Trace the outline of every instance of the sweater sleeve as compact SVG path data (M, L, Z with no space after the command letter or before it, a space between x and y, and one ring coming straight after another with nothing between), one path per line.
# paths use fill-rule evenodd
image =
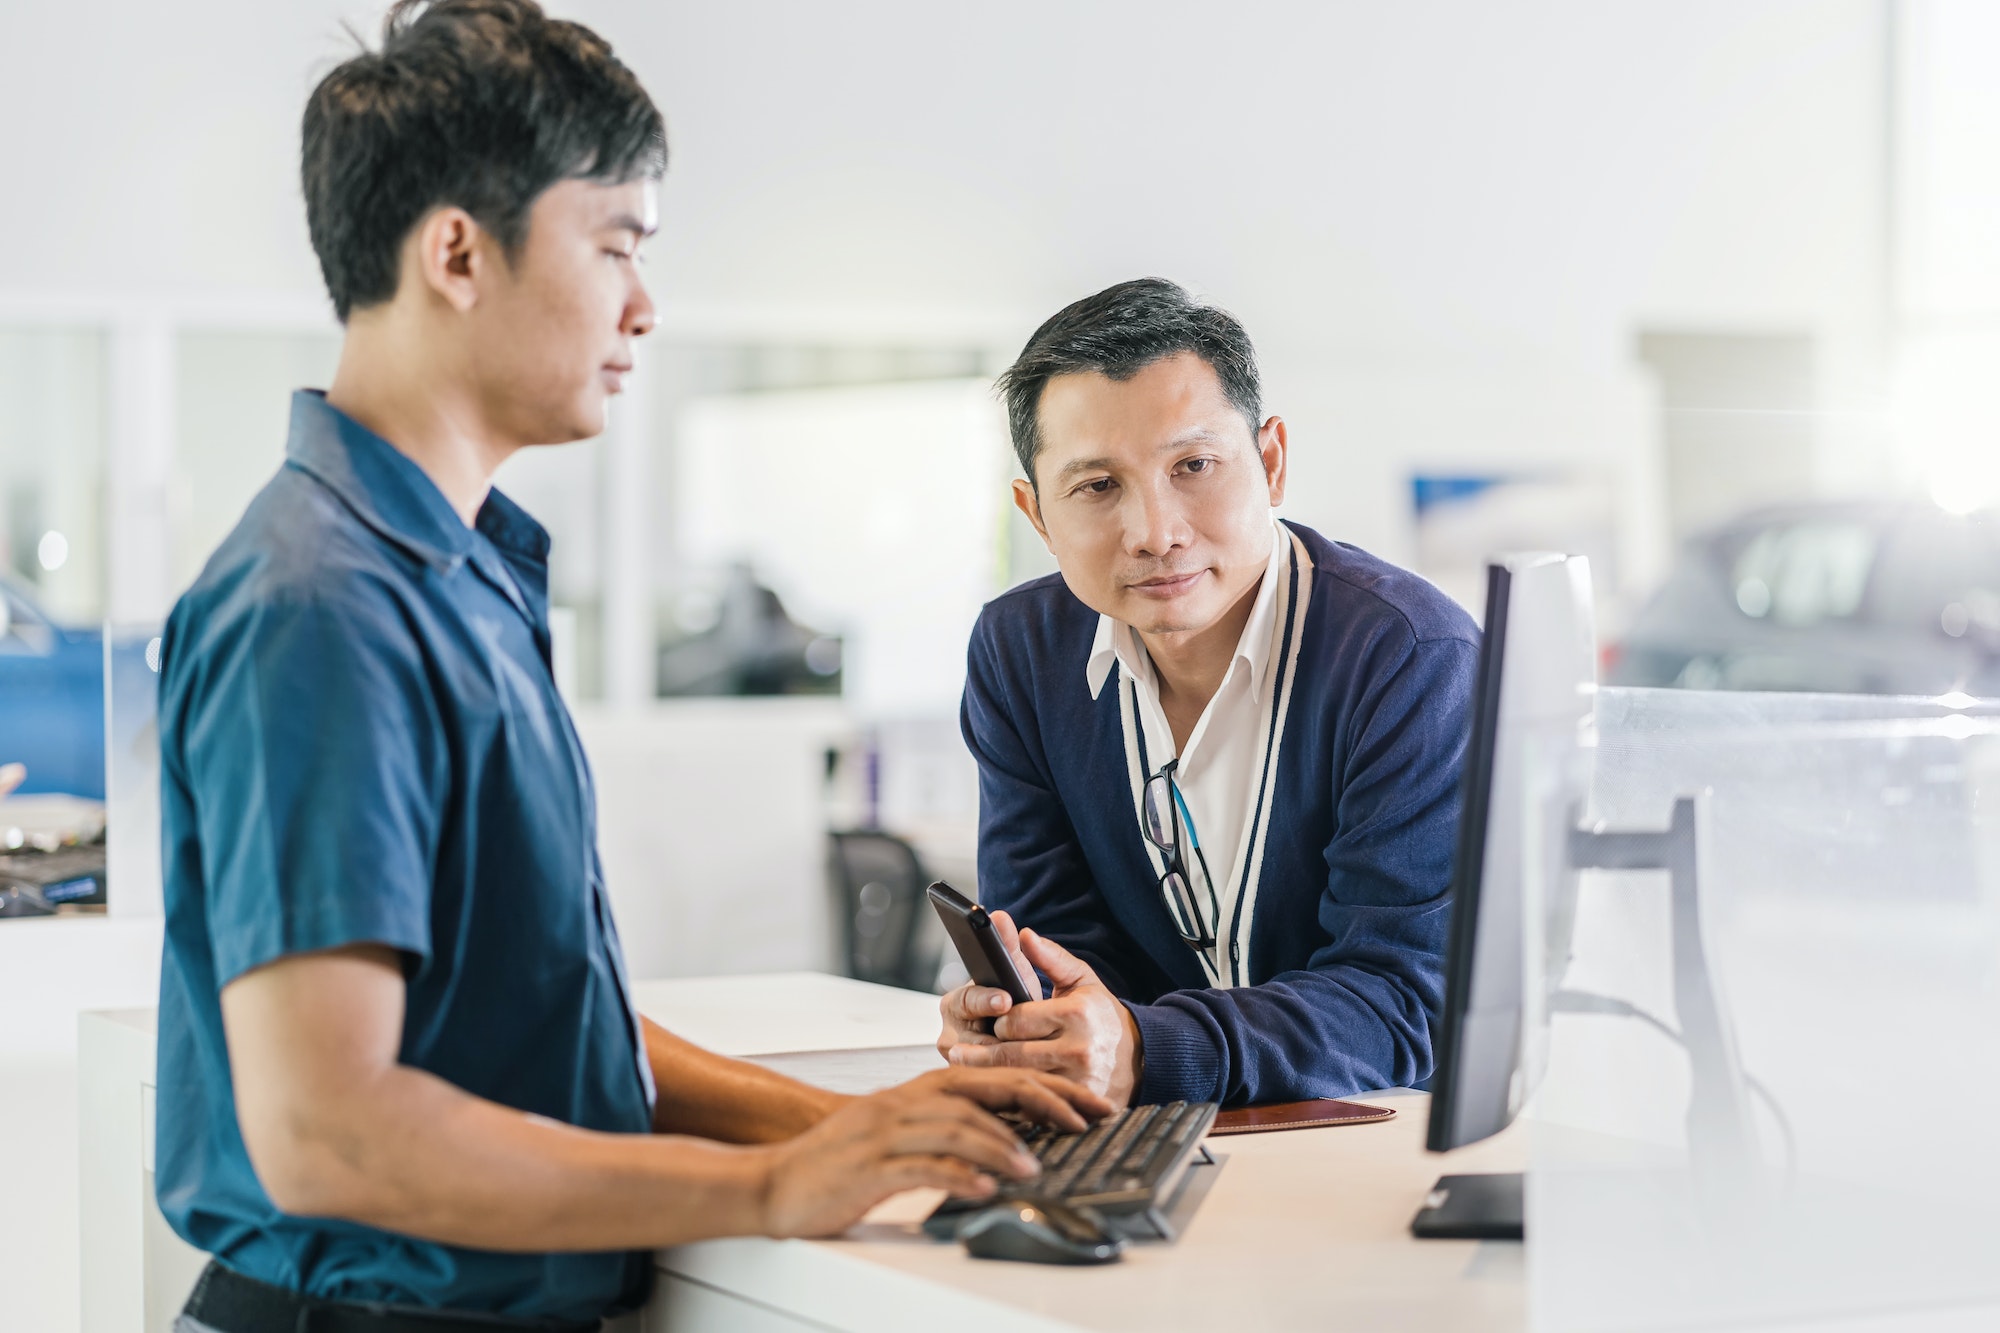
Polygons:
M1459 783L1476 667L1476 646L1465 638L1416 641L1364 691L1344 753L1336 755L1334 833L1323 857L1327 871L1317 916L1328 940L1303 967L1238 989L1184 989L1132 1008L1145 1044L1142 1101L1211 1100L1240 1104L1350 1095L1358 1091L1420 1083L1432 1070L1430 1019L1441 1009L1450 867L1460 802Z
M1009 706L1009 697L1023 697L1027 684L1007 681L990 614L981 618L971 638L960 722L964 739L978 765L980 797L978 852L979 896L983 907L1005 910L1086 962L1116 995L1131 995L1120 957L1130 957L1136 947L1116 922L1100 894L1072 821L1054 787L1046 756L1032 727L1023 730Z

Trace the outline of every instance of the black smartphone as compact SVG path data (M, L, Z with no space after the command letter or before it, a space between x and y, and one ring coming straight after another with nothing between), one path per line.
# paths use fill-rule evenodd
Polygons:
M941 880L930 885L927 892L972 981L981 986L1006 991L1016 1004L1029 1003L1033 998L1024 985L987 912Z

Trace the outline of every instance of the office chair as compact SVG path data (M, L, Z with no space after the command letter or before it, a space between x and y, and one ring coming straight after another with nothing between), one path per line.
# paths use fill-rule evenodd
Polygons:
M924 890L930 879L915 849L904 839L879 829L830 832L830 878L841 928L847 974L860 980L924 991L934 991L941 954L941 931L928 931L928 908Z

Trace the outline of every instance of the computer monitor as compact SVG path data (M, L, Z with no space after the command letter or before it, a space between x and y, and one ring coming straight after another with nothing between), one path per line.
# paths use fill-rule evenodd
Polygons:
M1461 779L1462 807L1451 885L1453 915L1447 953L1445 1005L1433 1036L1436 1058L1426 1147L1439 1153L1490 1137L1511 1123L1539 1077L1543 1041L1524 1031L1525 940L1524 842L1533 821L1573 817L1587 799L1589 774L1585 744L1593 713L1597 657L1589 570L1585 557L1529 552L1491 561L1471 733ZM1415 1224L1420 1235L1491 1236L1520 1234L1520 1178L1446 1177ZM1539 861L1552 877L1541 898L1552 918L1570 919L1574 889L1559 840ZM1530 750L1539 750L1544 768L1570 790L1531 795L1525 790ZM1551 972L1567 961L1567 940L1551 940L1546 951Z

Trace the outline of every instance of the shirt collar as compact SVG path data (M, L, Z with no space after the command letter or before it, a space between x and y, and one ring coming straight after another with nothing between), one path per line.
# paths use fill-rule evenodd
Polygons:
M301 389L293 394L287 461L324 483L368 526L384 538L445 573L476 557L478 542L439 489L412 459L326 401L322 391ZM474 521L479 533L508 554L538 564L545 563L551 541L542 526L498 490L491 490Z
M1285 570L1289 567L1287 530L1274 519L1271 555L1232 660L1245 662L1253 691L1261 696L1276 649L1274 638L1277 628L1279 589ZM1132 628L1101 613L1093 644L1086 662L1086 679L1093 700L1099 696L1115 662L1133 679L1144 681L1152 679L1152 662Z

